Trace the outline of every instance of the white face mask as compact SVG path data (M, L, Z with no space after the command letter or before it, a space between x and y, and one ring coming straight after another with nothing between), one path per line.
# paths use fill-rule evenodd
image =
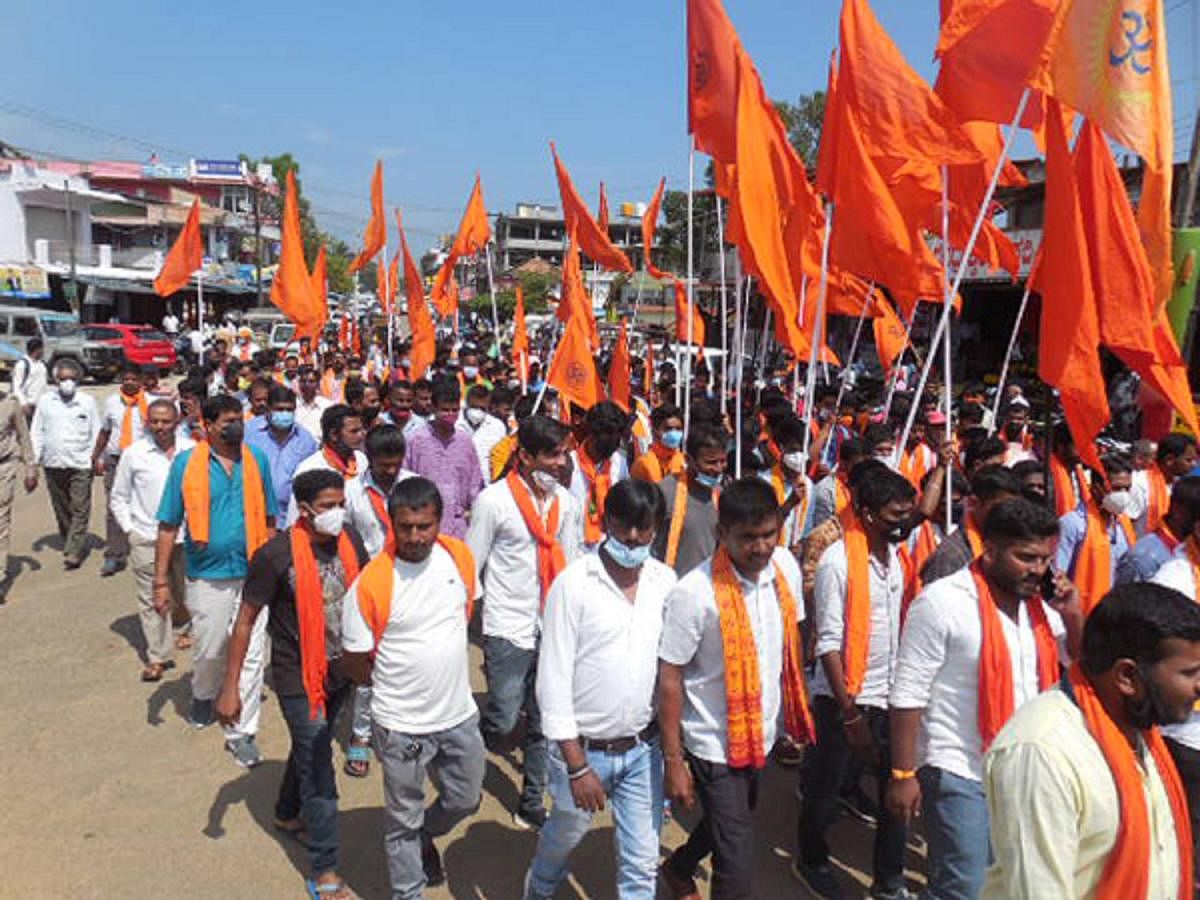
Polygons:
M1130 491L1127 490L1111 491L1103 497L1102 503L1102 507L1108 512L1113 515L1123 515L1128 511L1132 498Z
M551 473L541 470L533 470L532 477L534 482L543 492L552 492L558 483L558 479Z
M805 470L807 463L807 457L805 453L801 451L793 451L782 455L782 465L794 473L800 473Z
M341 507L334 507L318 514L313 517L312 522L314 528L318 533L330 536L339 536L343 530L345 515L345 509Z
M468 423L474 427L477 427L483 423L487 414L485 410L477 408L469 407L464 411L464 415Z
M70 378L61 380L58 384L58 389L61 396L69 400L75 393L77 388L77 384L75 380Z

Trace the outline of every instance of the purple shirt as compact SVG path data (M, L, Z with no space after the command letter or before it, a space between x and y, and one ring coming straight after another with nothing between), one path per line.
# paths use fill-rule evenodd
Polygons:
M441 527L443 533L459 538L465 537L467 530L466 516L484 485L480 464L471 436L455 429L446 441L436 435L430 426L419 429L408 440L404 467L415 474L427 478L437 486L442 497L444 509Z

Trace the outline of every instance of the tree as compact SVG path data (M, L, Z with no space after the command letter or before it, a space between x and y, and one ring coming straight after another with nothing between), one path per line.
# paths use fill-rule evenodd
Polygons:
M824 91L817 91L807 94L802 94L794 105L785 101L775 101L775 105L787 128L789 141L799 154L808 168L813 168L816 162L824 116L826 95Z
M524 295L526 315L545 313L547 309L550 289L557 282L557 278L551 274L521 273L520 280ZM502 322L510 320L515 309L516 293L514 289L507 289L496 292L496 304L498 316ZM491 313L491 294L483 293L476 296L468 305L472 312L490 319Z

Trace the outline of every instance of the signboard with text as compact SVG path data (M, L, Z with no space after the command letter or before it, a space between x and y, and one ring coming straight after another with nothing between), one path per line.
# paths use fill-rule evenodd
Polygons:
M232 179L239 180L244 179L245 174L242 161L236 160L193 159L191 163L191 177L198 180L228 180Z
M0 297L6 297L26 299L49 299L51 295L48 277L45 270L32 266L0 265Z
M1042 240L1042 229L1021 229L1005 232L1017 249L1020 261L1018 277L1023 279L1029 275ZM964 277L964 283L969 284L973 282L1008 282L1012 280L1008 272L997 270L992 270L985 264L973 259L968 264ZM952 247L949 256L952 274L961 264L963 254L960 249ZM941 261L941 241L939 237L929 235L928 242L936 258Z

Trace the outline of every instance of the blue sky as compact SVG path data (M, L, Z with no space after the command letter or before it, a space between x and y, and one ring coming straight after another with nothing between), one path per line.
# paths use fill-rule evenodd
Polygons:
M522 200L558 203L547 143L553 138L585 198L594 204L599 180L606 181L611 202L647 200L661 175L674 187L687 187L683 0L516 2L283 3L272 1L204 4L7 0L7 45L21 52L0 54L0 140L66 156L139 159L149 154L147 147L13 111L16 104L161 148L160 156L229 157L291 151L301 162L301 177L322 226L353 241L365 221L368 183L374 159L383 157L388 205L402 206L414 248L428 247L438 234L454 228L476 170L481 171L488 209L503 212ZM839 4L834 0L727 0L726 7L773 97L790 99L823 86L828 55L835 42ZM938 0L874 0L874 10L912 64L931 80ZM1194 33L1199 0L1166 0L1176 94L1178 145L1185 152L1195 101Z

